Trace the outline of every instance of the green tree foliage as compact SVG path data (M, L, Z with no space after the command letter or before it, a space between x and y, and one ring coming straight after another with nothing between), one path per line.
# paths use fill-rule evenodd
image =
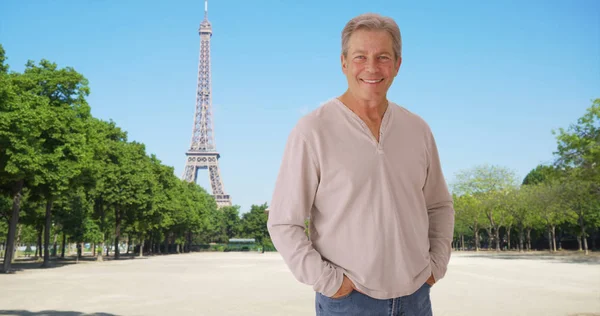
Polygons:
M555 179L559 176L559 172L554 166L544 165L538 165L535 169L531 170L523 180L522 185L533 185L549 181Z
M471 169L460 171L456 176L456 181L454 185L454 193L460 195L470 195L476 197L480 203L478 211L483 213L489 222L489 226L490 235L493 234L496 244L496 250L500 250L499 228L503 226L510 216L504 207L501 200L504 199L506 192L513 190L517 187L516 177L514 171L508 169L500 166L486 165L479 165ZM476 214L474 218L479 225L480 214Z
M9 271L16 237L22 238L23 227L31 228L32 236L27 242L40 243L42 232L44 236L44 266L49 265L49 252L50 236L59 234L70 242L90 242L102 250L107 242L114 242L115 258L119 257L124 233L128 242L139 242L140 256L145 248L151 251L162 249L157 246L164 241L164 251L172 251L172 246L177 244L177 251L194 242L226 241L240 232L239 206L219 210L213 197L198 185L184 182L175 176L173 168L163 165L157 157L147 154L143 144L127 141L127 134L111 121L107 122L92 117L86 99L89 93L87 80L71 67L60 68L55 64L43 59L38 65L29 60L23 73L9 73L4 50L0 45L0 216L2 223L0 229L9 248L5 253L3 271Z
M596 187L600 187L600 98L594 100L583 116L579 118L576 124L572 124L568 129L560 128L552 133L557 134L558 147L556 152L557 158L556 164L563 167L571 167L579 170L577 173L578 177L595 183ZM600 195L600 189L596 192Z
M266 211L268 207L266 203L261 205L252 205L251 210L248 212L243 214L241 222L241 233L244 237L249 238L254 238L257 243L261 245L264 251L265 247L272 247L272 242L269 235L267 227L267 221L268 217Z
M46 207L44 237L44 267L48 267L50 258L49 254L50 232L52 225L52 210L53 202L64 192L75 187L84 167L91 156L85 137L86 122L90 117L90 109L85 99L89 93L88 82L83 76L70 67L59 69L57 65L46 60L42 60L38 66L29 61L23 74L17 77L14 83L20 90L34 97L39 97L41 102L31 109L41 120L39 139L40 143L36 153L40 167L34 175L34 184L30 188L46 200Z
M30 93L20 84L23 75L16 73L7 73L8 65L3 64L6 59L4 49L0 46L0 101L0 191L11 198L11 208L7 236L7 250L4 255L3 271L9 271L13 258L15 239L20 211L21 200L24 186L26 182L35 184L35 175L41 171L41 160L39 155L44 140L41 137L43 122L42 117L35 110L44 106L47 101L43 96Z
M561 128L553 132L557 137L558 147L555 153L557 158L555 164L562 170L563 194L562 196L568 207L575 214L584 251L588 254L587 237L589 227L596 227L600 225L600 181L600 98L592 101L592 105L587 109L583 116L579 118L575 124L571 124L568 129Z
M241 223L239 212L239 206L228 206L221 209L223 216L223 223L224 235L228 238L233 238L240 237Z

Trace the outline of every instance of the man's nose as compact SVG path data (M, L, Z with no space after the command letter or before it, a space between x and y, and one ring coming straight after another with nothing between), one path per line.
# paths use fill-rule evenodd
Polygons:
M377 59L375 58L369 58L366 65L365 70L369 72L377 72L378 67L377 63Z

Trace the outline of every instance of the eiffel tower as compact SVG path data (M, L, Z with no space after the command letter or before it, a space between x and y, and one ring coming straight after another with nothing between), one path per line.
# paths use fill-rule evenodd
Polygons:
M212 28L208 18L208 1L205 0L205 11L204 18L200 25L199 31L200 39L200 50L198 66L198 75L196 97L196 103L193 130L190 149L186 153L187 159L185 169L183 176L183 180L190 182L196 182L198 171L200 169L208 169L209 176L213 195L219 208L225 206L231 206L231 201L230 196L225 193L224 186L220 174L218 162L220 155L217 151L214 140L212 116L211 91L210 52L210 40L212 36Z

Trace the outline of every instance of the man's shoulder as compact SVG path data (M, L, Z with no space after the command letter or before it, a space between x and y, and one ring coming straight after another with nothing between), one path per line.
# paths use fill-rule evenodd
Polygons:
M337 112L336 111L336 99L332 98L320 104L314 109L302 116L298 121L294 129L296 131L306 135L318 133L324 129L331 125L326 123L332 122L331 121L336 119Z
M409 109L394 102L390 101L390 105L394 108L394 117L399 120L401 125L409 127L412 129L416 128L420 128L423 132L430 133L431 130L429 125L424 118Z

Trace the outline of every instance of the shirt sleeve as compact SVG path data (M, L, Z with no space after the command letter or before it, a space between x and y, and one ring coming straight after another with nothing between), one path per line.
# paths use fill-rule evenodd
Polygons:
M268 230L274 245L297 280L305 284L312 285L314 290L330 297L334 295L341 286L343 279L344 270L322 259L321 255L313 247L305 232L305 220L309 217L319 182L319 170L314 153L301 133L295 128L290 134L287 141L269 210L267 225Z
M446 273L451 254L451 246L454 230L454 215L453 200L451 195L448 190L446 182L442 170L439 155L434 137L429 131L428 142L429 163L427 171L427 177L423 188L423 192L428 212L429 226L430 255L433 275L436 282L443 278Z

